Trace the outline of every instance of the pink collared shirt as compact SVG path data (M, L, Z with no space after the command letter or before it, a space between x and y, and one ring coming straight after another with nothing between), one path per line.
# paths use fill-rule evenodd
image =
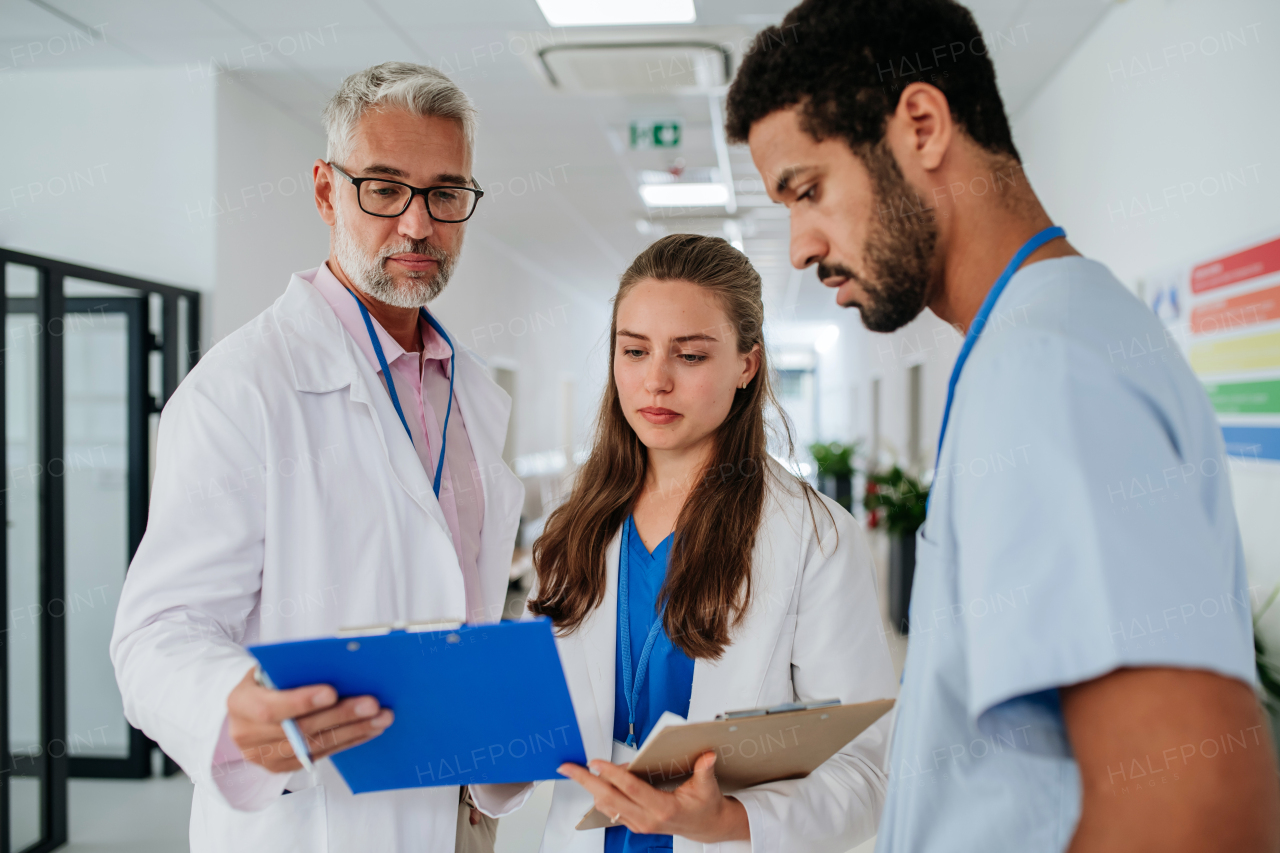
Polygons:
M407 352L371 317L408 424L415 449L428 478L434 481L436 461L439 457L442 428L449 399L449 374L450 346L430 324L420 319L419 326L424 353ZM482 476L477 465L456 394L449 417L439 503L447 523L463 575L468 622L486 619L477 565L483 520ZM332 273L325 263L312 273L301 274L320 292L386 386L387 377L383 376L359 306L352 294ZM386 428L403 429L398 423Z

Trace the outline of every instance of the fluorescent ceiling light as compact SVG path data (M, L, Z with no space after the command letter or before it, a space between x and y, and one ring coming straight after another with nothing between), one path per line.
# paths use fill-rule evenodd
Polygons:
M697 21L693 0L536 0L549 25L557 27L656 24L688 24Z
M648 207L689 207L724 206L728 200L728 189L721 183L672 183L670 184L648 184L640 186L640 194Z
M817 334L814 339L814 349L820 353L825 353L831 350L840 336L840 330L838 326L832 325L826 325L819 329Z

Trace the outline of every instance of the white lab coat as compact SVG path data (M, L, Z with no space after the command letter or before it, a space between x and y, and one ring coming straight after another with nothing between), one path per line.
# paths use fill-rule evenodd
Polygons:
M837 698L848 703L896 697L898 690L880 616L873 565L860 525L843 509L823 496L835 522L819 509L813 514L790 474L771 462L775 476L790 485L772 487L754 548L752 605L720 661L696 660L688 719L695 721L711 720L719 713L796 701ZM766 784L734 794L747 808L752 841L704 845L676 836L675 853L843 853L875 834L884 799L891 712L805 779ZM606 551L607 583L604 599L578 630L557 641L588 759L611 759L614 718L619 533ZM594 803L590 794L573 780L557 781L541 848L544 853L601 853L605 829L578 831L573 828ZM506 815L524 803L533 786L471 786L479 808L492 816ZM816 513L819 538L811 521Z
M352 795L327 758L312 773L274 774L242 761L214 765L215 749L223 733L228 695L254 663L244 645L330 635L340 627L464 616L464 584L450 532L431 484L378 377L319 292L296 274L276 304L213 348L195 367L167 404L161 419L148 526L124 585L110 648L128 719L160 744L195 782L191 827L192 853L454 851L459 789L432 788ZM454 392L483 478L484 514L479 560L483 601L490 619L500 618L524 487L501 460L511 402L475 357L458 347Z

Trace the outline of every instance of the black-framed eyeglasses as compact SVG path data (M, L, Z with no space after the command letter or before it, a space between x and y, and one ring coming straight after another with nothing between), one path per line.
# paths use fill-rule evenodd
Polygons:
M365 213L383 218L394 218L403 214L417 195L424 196L428 213L433 220L444 223L460 223L470 218L484 192L477 187L448 186L416 187L401 182L379 178L353 177L335 164L327 163L331 168L355 186L359 205Z

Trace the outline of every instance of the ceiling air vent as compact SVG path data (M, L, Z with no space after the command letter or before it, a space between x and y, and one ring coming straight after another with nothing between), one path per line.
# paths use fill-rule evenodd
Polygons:
M726 86L731 76L731 56L725 48L712 42L683 41L669 42L572 44L549 46L539 51L539 59L551 85L569 93L605 94L704 92L710 88Z

